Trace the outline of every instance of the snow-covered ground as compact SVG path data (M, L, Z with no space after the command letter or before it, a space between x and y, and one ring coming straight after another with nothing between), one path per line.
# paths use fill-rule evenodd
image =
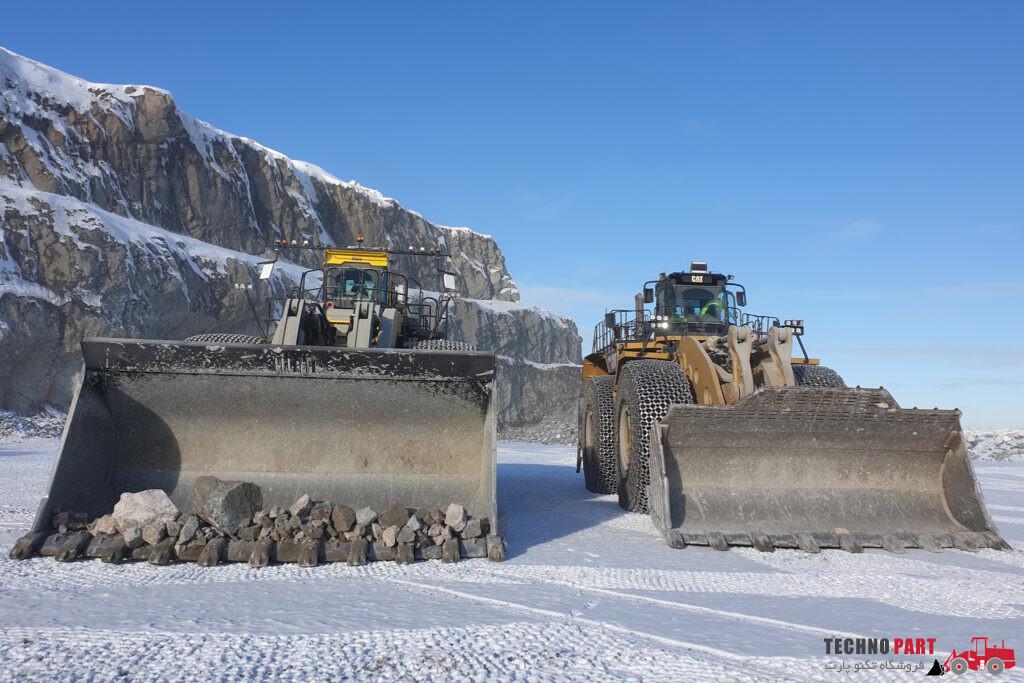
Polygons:
M476 560L450 565L434 562L403 566L385 562L359 567L331 564L305 570L291 565L255 570L241 564L202 569L191 563L159 568L145 564L110 566L93 560L64 565L42 558L19 562L6 559L9 547L30 524L58 443L49 438L0 445L0 680L227 680L254 678L304 681L355 678L390 680L829 680L854 672L891 681L925 673L903 668L837 671L826 667L842 659L824 655L825 637L934 637L941 652L968 646L973 635L987 635L1024 649L1024 552L909 551L905 554L781 551L768 555L752 550L669 549L644 517L622 513L613 497L589 494L575 471L572 447L501 443L498 505L507 518L510 558L505 564ZM1024 548L1024 461L975 463L989 508L1003 534L1015 548ZM930 666L934 657L889 656L891 666ZM1005 672L999 680L1024 680L1023 666Z

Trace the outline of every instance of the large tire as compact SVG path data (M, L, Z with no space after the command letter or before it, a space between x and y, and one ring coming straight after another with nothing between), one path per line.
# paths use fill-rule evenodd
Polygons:
M249 335L225 333L210 333L191 336L185 339L186 342L202 342L214 344L264 344L267 342L261 338Z
M616 459L618 484L617 488L620 507L633 512L648 513L648 486L650 478L649 460L650 456L649 434L652 425L663 418L672 404L693 404L694 400L691 385L681 367L672 361L641 359L628 362L620 372L615 403Z
M582 448L585 485L588 491L601 494L615 493L617 489L617 476L615 443L613 378L609 376L592 377L587 383L581 403L580 437L579 441Z
M422 350L441 350L464 351L477 351L477 346L465 342L442 339L434 339L432 340L422 340L416 343L414 348Z
M847 386L844 381L838 373L832 369L824 366L817 365L792 365L796 386L804 386L834 388L846 388Z

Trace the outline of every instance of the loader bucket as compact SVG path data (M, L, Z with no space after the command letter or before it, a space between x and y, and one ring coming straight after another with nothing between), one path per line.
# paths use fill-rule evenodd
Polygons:
M82 342L86 373L69 413L49 490L41 504L33 529L46 530L53 511L75 511L94 517L109 513L122 492L161 488L183 510L190 510L191 483L201 475L253 482L261 486L264 505L290 506L299 496L382 511L394 502L432 510L458 501L471 515L496 519L496 440L493 398L494 355L480 352L397 350L194 343L144 340L87 339Z
M902 410L885 389L786 388L761 390L730 406L673 405L662 422L651 429L650 512L655 525L674 548L693 544L725 549L729 546L752 546L760 550L840 548L855 552L870 546L899 552L910 546L936 551L947 546L971 550L982 547L1007 548L987 512L962 438L959 410Z

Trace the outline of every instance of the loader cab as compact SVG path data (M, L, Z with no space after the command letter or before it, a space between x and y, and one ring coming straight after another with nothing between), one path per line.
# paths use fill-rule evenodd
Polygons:
M735 294L726 287L727 279L725 275L702 272L678 272L661 276L653 285L653 302L655 306L653 317L656 333L664 335L724 335L729 325L737 323L739 316Z
M324 273L324 299L339 307L349 307L353 303L359 301L369 301L386 304L387 294L389 290L388 272L383 270L361 265L346 265L348 266L328 267Z

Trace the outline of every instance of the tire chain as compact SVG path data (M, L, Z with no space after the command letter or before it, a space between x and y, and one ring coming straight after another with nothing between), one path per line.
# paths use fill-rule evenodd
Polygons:
M792 365L796 386L803 386L821 387L832 388L846 388L847 386L841 376L834 370L826 366L804 365Z
M694 400L690 382L679 365L670 361L642 359L628 362L621 371L615 415L619 413L618 407L623 401L627 404L632 419L631 430L631 453L629 467L625 477L619 477L618 490L620 507L633 512L648 513L648 485L650 478L650 453L649 434L651 426L665 417L670 406L675 403L693 404ZM616 432L615 443L618 449L618 418L612 421Z
M207 333L188 337L183 341L190 342L201 342L213 344L266 344L265 340L261 338L249 335L229 333Z
M470 344L465 342L442 339L434 339L432 340L422 340L416 343L414 348L424 350L443 350L466 351L474 351L478 350L476 345Z
M589 379L581 407L580 442L584 446L586 435L586 417L589 411L594 414L596 437L596 442L591 449L583 448L583 465L586 490L601 494L615 493L617 489L617 473L615 445L615 423L613 380L609 375Z

